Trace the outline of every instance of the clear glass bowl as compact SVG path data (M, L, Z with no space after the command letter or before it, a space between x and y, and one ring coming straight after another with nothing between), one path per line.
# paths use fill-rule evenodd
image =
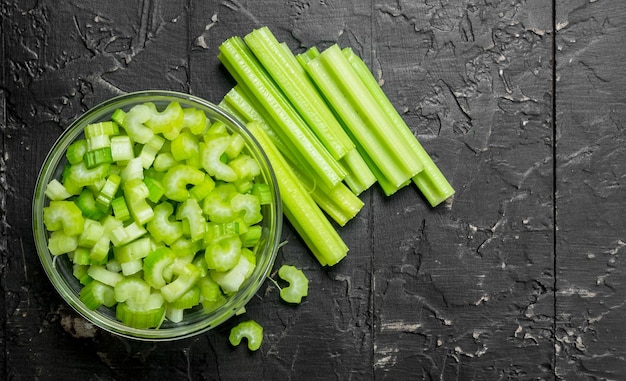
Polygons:
M227 320L243 308L258 290L271 270L276 257L282 229L282 212L279 192L274 174L266 156L246 127L216 105L195 96L175 92L150 90L127 94L113 98L96 106L81 116L69 126L59 138L50 151L41 169L36 184L33 201L33 231L37 252L46 273L53 285L65 301L87 320L104 330L129 338L152 341L164 341L185 338L205 332ZM84 127L89 124L111 119L112 114L118 107L126 111L136 104L152 102L161 109L172 101L177 101L184 107L192 107L203 110L209 120L222 122L234 133L238 133L244 138L249 153L260 163L261 173L257 180L267 183L272 190L273 203L262 207L263 218L261 239L256 248L257 264L252 275L235 295L230 296L222 306L212 312L206 312L200 309L185 311L185 318L177 324L167 320L157 329L138 329L126 326L116 319L114 309L103 307L96 310L89 310L79 299L79 291L82 287L72 272L72 265L67 255L59 256L54 260L47 247L48 233L43 222L43 208L49 203L44 193L47 185L52 179L61 177L62 170L67 161L65 155L68 146L78 138L83 136Z

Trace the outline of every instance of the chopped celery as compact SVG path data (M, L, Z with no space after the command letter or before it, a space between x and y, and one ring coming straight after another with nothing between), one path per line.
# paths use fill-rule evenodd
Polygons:
M80 209L73 201L51 201L48 206L43 209L43 220L46 227L49 231L55 231L62 230L66 234L70 236L81 234L84 226L84 218Z
M263 337L263 327L253 320L247 320L239 323L231 329L229 336L229 342L234 346L238 346L245 337L248 349L252 351L255 351L259 349L262 343Z
M285 301L289 303L297 304L301 303L302 298L308 295L308 286L309 282L302 270L290 265L283 265L279 268L278 273L279 277L288 282L290 286L284 287L280 290L280 297Z
M46 197L51 200L55 201L66 200L72 196L67 190L63 184L57 179L53 179L47 184L45 192Z
M80 291L79 298L85 305L88 309L94 310L103 305L111 308L116 303L114 295L114 291L113 287L96 280L93 280L84 286Z
M172 204L166 201L165 201L155 206L153 210L155 216L146 224L146 228L157 242L163 242L167 245L170 245L177 240L183 235L183 228L181 222L170 219L170 218L174 213L174 208Z
M187 187L189 185L196 185L202 183L204 180L205 174L197 168L182 164L179 164L167 170L162 180L162 183L165 189L165 196L172 200L182 202L190 197Z
M262 230L258 222L262 220L260 198L265 203L271 202L273 194L256 183L261 173L258 163L250 156L244 138L233 133L221 122L211 123L202 109L184 108L172 102L160 112L154 104L144 103L127 110L117 109L110 120L91 124L85 129L85 139L79 139L66 151L67 163L60 178L49 182L45 193L50 201L43 211L44 224L49 233L48 248L51 255L66 255L73 267L73 273L83 286L79 298L88 308L115 307L115 314L122 323L137 328L158 328L165 318L175 323L184 318L185 311L201 304L202 310L209 311L221 305L250 277L256 262L255 253L248 249L258 243ZM212 279L206 257L212 270L222 275L222 287Z

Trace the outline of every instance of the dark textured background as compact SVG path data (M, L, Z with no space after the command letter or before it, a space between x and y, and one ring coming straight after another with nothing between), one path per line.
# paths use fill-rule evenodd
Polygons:
M626 378L626 297L625 176L626 3L619 0L340 0L106 1L2 0L0 119L0 306L0 380L103 380L378 379L471 380L544 379L617 380ZM412 186L387 199L377 187L362 194L365 207L355 220L339 230L351 249L347 259L331 269L320 268L287 224L277 262L301 266L311 281L309 297L297 307L280 304L277 289L268 281L248 306L246 314L266 327L263 347L255 353L228 345L227 335L236 318L200 337L167 344L141 343L115 337L87 325L56 295L37 260L30 228L31 197L39 166L56 138L78 114L113 95L150 88L185 91L217 103L234 82L216 60L218 44L232 35L241 35L266 24L297 53L313 45L323 48L335 42L359 52L383 85L384 90L457 190L453 205L431 209Z

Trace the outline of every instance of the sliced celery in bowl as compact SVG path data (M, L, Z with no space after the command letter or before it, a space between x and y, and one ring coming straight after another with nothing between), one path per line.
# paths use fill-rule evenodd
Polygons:
M52 147L40 171L33 198L33 230L37 251L46 274L63 299L86 319L104 330L130 338L158 341L178 339L202 333L224 322L244 307L261 286L274 263L282 230L282 207L275 176L265 154L247 128L220 108L205 100L188 94L166 91L142 91L115 97L92 108L71 124Z

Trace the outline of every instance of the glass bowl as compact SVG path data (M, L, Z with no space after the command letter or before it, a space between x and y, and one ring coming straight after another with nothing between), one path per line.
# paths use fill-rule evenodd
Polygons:
M92 108L72 123L59 138L49 152L39 173L34 193L32 214L34 238L38 255L46 273L55 288L64 300L81 315L96 326L102 329L125 337L149 341L164 341L185 338L205 332L224 322L241 310L259 289L273 266L277 253L282 227L282 213L280 197L275 177L267 158L257 142L244 125L219 107L205 100L188 94L166 91L150 90L125 94L108 100ZM160 327L147 329L129 327L116 319L114 308L101 307L95 310L88 309L79 299L79 291L83 287L73 274L72 263L67 255L53 256L47 247L49 235L43 221L43 209L49 202L44 193L47 185L53 179L60 179L67 160L65 154L69 144L84 136L85 125L110 120L114 110L121 109L127 111L135 105L151 102L160 109L173 101L178 101L183 108L190 107L203 110L210 121L220 121L233 133L240 134L244 141L247 151L260 165L261 172L256 181L268 184L271 190L272 203L262 205L261 237L254 250L257 262L252 274L235 294L229 295L221 306L214 310L206 312L201 307L185 311L182 321L175 323L166 319Z

